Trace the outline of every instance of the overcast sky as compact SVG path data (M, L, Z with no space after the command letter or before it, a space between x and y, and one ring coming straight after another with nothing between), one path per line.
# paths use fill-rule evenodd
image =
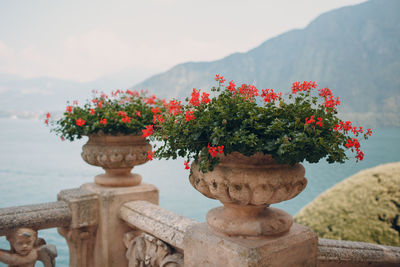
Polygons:
M123 73L132 77L131 83L136 83L150 75L168 69L176 64L188 61L209 61L221 58L235 52L245 52L257 46L266 40L292 29L304 27L322 13L341 7L361 3L365 0L304 0L298 1L290 0L175 0L87 1L71 0L67 1L45 0L0 0L0 73L14 74L29 78L43 76L79 81L91 81L104 76L111 76Z

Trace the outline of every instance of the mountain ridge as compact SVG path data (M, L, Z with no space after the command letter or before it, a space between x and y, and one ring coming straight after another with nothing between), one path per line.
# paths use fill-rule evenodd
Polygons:
M215 84L212 78L217 74L221 74L229 80L233 80L238 83L251 83L261 88L288 89L293 81L314 80L322 87L328 87L332 89L335 95L339 96L343 104L340 111L349 116L356 121L367 122L373 125L394 126L400 126L400 120L398 114L400 110L400 82L400 16L396 10L400 10L400 1L392 0L373 0L367 2L330 11L319 16L303 29L295 29L279 35L265 41L258 46L244 53L234 53L218 60L206 62L188 62L177 65L165 72L155 75L132 87L134 89L148 89L159 93L161 97L171 96L182 98L188 95L192 88L208 88Z

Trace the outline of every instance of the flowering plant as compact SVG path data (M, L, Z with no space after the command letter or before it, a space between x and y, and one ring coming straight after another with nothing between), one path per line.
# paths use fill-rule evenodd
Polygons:
M78 106L78 102L74 100L72 105L67 106L63 117L58 120L51 120L49 112L46 116L45 124L51 124L51 130L61 136L62 140L65 139L72 141L91 134L101 133L114 135L119 134L141 134L151 128L157 117L157 114L161 112L163 108L162 101L157 99L155 95L147 96L145 91L140 92L128 90L125 91L117 90L112 92L110 97L102 92L99 96L95 91L93 99L82 106Z
M259 90L255 86L246 84L237 87L233 81L224 87L225 79L217 74L216 79L218 85L210 90L216 95L210 99L209 93L194 89L186 106L172 100L160 120L154 124L154 132L152 139L162 141L162 145L156 150L155 155L160 158L169 158L186 157L185 168L189 169L189 161L194 160L199 163L201 171L206 172L213 169L215 165L219 163L219 155L237 152L250 156L258 152L271 155L279 163L292 165L305 160L314 163L325 157L329 163L338 162L342 163L348 158L345 151L349 149L355 152L357 160L363 160L364 154L360 149L359 136L366 138L372 134L370 129L365 130L361 127L356 127L349 121L343 121L337 117L337 112L336 108L340 103L339 99L334 97L329 87L316 90L317 86L316 82L297 82L293 83L291 92L285 95L286 99L279 93L272 89Z

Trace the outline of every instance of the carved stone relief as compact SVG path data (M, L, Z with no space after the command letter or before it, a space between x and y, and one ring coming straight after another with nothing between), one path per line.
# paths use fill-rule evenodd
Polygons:
M19 228L12 232L7 235L7 239L10 243L11 250L4 250L0 249L0 262L6 263L10 267L34 267L37 260L38 261L42 261L45 267L55 267L55 257L57 257L57 251L55 245L46 244L43 238L38 238L37 231L27 228Z
M183 254L175 252L173 248L164 242L160 240L155 237L145 233L135 232L130 232L124 235L124 242L127 248L126 256L129 263L129 267L183 267Z

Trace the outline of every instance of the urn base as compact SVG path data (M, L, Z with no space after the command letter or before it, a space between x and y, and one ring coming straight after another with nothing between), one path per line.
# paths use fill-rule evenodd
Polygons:
M206 219L210 229L216 232L231 236L258 237L281 234L289 231L293 223L293 219L291 215L280 209L268 207L267 205L262 206L226 204L222 207L218 207L210 210L207 214Z
M141 175L133 173L130 173L130 169L106 169L106 173L95 176L95 183L101 186L110 187L122 187L135 186L140 184L142 180L142 179Z

